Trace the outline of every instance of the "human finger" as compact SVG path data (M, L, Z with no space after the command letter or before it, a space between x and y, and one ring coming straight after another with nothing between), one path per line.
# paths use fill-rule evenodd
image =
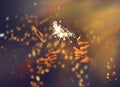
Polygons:
M86 57L79 62L83 63L87 63L90 62L90 58L88 57Z
M90 46L88 45L80 47L80 50L85 50Z

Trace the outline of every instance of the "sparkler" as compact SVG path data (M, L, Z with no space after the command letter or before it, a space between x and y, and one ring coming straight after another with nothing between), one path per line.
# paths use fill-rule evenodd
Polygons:
M54 21L53 24L53 35L58 38L59 38L59 41L61 39L66 40L66 37L70 42L71 44L72 42L72 40L70 40L70 37L76 38L75 34L70 31L66 28L65 28L61 25L56 22L58 21Z

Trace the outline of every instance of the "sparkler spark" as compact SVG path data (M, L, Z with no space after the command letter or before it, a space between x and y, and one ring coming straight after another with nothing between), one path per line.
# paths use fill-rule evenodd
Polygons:
M54 21L53 24L53 35L58 38L60 39L63 38L61 39L66 40L66 37L72 44L72 40L70 40L70 37L76 38L75 34L70 31L66 28L65 28L61 25L56 22L58 21Z

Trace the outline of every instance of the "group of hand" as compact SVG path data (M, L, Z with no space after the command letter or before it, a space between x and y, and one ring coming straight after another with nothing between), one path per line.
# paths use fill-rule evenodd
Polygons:
M73 48L74 53L75 57L75 60L80 62L81 63L86 63L90 62L90 59L87 55L88 52L87 49L89 46L88 42L84 41L81 41L81 37L78 37L77 39L77 43L79 47L80 48L74 47ZM57 56L60 52L60 50L56 50L56 51L51 52L47 58L40 58L36 61L38 61L38 63L43 64L49 64L50 62L50 64L55 62L57 60Z

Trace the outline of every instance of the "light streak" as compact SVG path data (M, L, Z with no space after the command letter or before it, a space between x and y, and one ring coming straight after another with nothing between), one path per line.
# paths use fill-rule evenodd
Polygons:
M65 28L61 25L56 22L58 21L54 21L53 24L53 35L57 38L61 39L66 40L66 37L72 44L72 40L70 40L70 37L76 38L75 34L70 31L66 28Z

